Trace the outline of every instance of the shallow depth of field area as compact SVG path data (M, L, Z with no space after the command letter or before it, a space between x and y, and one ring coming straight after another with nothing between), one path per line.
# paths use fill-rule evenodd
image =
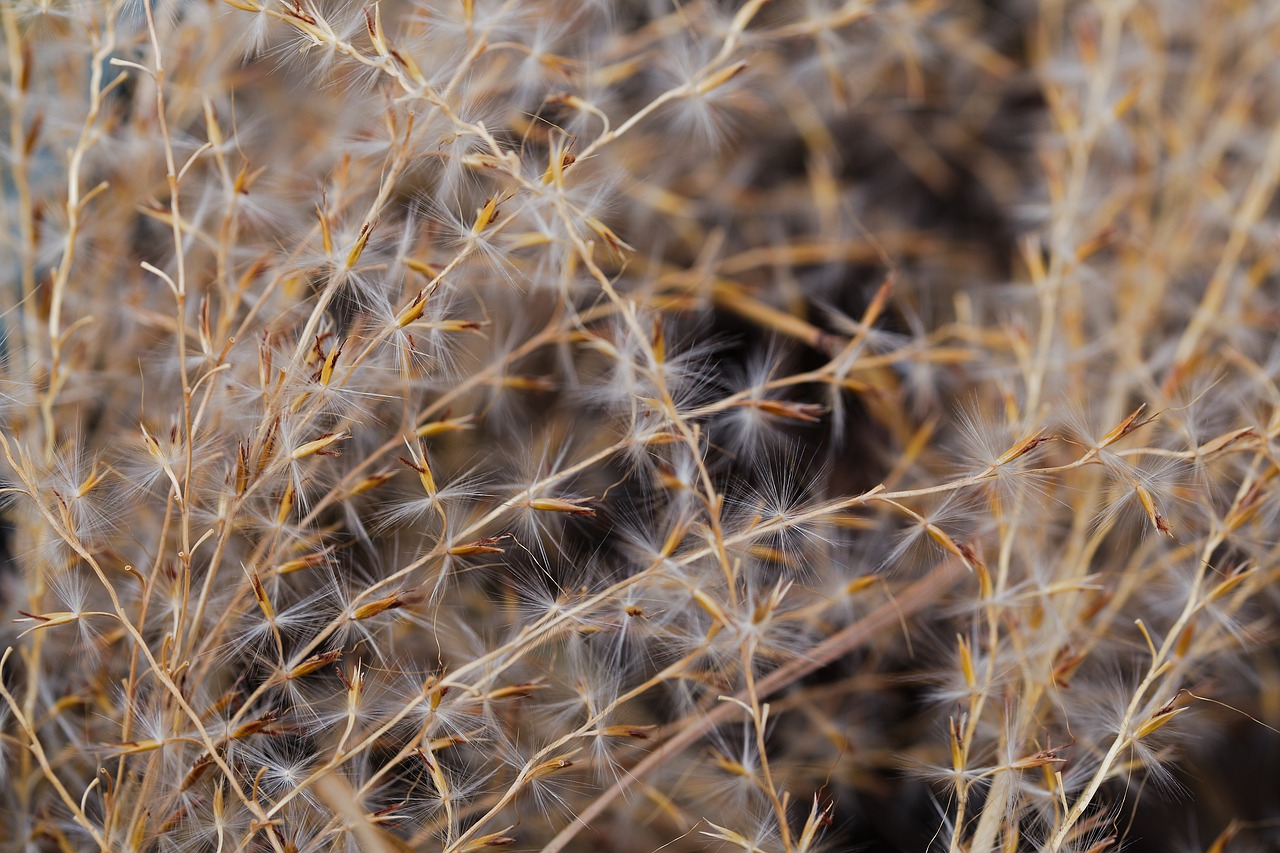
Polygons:
M1280 845L1280 595L1280 4L1246 0L0 0L0 850L267 853L466 851L1073 853L1270 850Z

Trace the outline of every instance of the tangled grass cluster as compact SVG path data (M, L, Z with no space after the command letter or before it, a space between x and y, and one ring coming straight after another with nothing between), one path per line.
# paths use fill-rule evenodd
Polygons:
M383 0L3 0L0 270L0 479L5 505L0 733L0 848L45 851L747 850L1077 851L1274 846L1280 807L1263 765L1280 723L1274 633L1280 527L1280 308L1277 180L1280 175L1280 6L1260 0L745 0Z

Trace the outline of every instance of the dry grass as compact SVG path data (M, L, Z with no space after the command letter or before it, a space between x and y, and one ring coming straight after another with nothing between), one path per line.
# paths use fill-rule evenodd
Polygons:
M1248 763L1280 724L1273 636L1280 522L1280 301L1274 196L1280 173L1280 15L1266 2L1152 0L1001 2L420 0L369 5L261 0L126 2L0 0L4 33L0 247L0 481L7 496L0 848L19 850L710 850L1086 851L1274 846L1280 801L1240 789L1270 781Z

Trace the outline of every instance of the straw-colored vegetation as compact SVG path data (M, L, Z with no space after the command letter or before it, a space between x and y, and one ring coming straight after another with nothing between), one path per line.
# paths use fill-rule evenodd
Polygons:
M1273 637L1280 538L1280 292L1275 187L1280 174L1280 6L1269 2L1153 0L747 0L384 0L1 0L0 485L6 497L0 594L0 848L16 850L209 851L747 850L1052 851L1259 849L1275 844L1279 803L1263 761L1280 719Z

